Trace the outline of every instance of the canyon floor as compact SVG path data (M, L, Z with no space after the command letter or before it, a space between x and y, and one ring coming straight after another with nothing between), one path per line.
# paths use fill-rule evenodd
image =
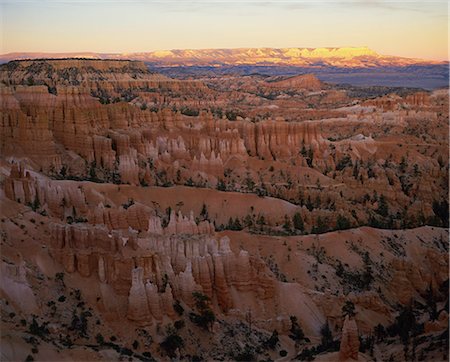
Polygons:
M448 89L424 89L326 84L313 74L282 75L244 74L165 72L175 78L150 71L142 61L82 59L40 59L13 61L0 65L1 137L0 141L1 321L1 359L7 361L105 361L117 360L256 361L448 361L448 163Z

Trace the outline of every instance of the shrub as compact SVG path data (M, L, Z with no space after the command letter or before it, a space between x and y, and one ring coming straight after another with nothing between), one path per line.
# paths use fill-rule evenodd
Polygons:
M323 325L320 332L321 332L321 346L326 350L333 344L333 340L332 333L327 322L325 325Z
M300 213L298 213L298 212L294 214L293 219L293 225L295 229L300 231L303 232L304 230L304 223Z
M178 315L182 316L184 312L184 308L183 308L178 300L177 299L173 305L175 311Z
M126 203L122 204L123 208L126 209L127 209L134 204L134 201L131 197Z
M336 228L338 230L342 230L349 229L351 226L350 221L344 216L338 215L337 219Z
M276 329L275 329L269 339L264 342L264 346L267 348L274 349L278 345L279 341L278 333Z
M381 195L379 199L378 206L377 210L376 211L378 214L384 217L386 217L389 215L389 211L387 202L384 196L385 195Z
M449 223L449 204L447 200L442 200L441 202L434 200L432 204L433 211L437 217L441 220L442 224L444 227L448 227Z
M349 155L345 155L338 163L336 166L336 170L338 171L342 171L343 170L347 167L351 167L353 166L351 158Z
M304 333L302 329L298 323L298 320L296 316L291 316L290 318L291 324L290 333L289 337L295 341L300 341L304 339L305 338Z
M255 352L249 345L246 345L243 351L239 351L238 353L234 355L234 360L237 361L253 361L256 359Z
M289 219L287 215L285 215L284 220L283 228L286 232L290 233L292 228L291 220Z
M103 338L102 334L98 333L95 338L96 338L96 340L99 345L103 345L104 343L104 336Z
M175 353L177 349L181 348L184 346L184 342L182 338L177 334L176 330L172 327L168 327L167 330L167 335L163 342L160 343L160 347L165 351L168 356L172 358L175 357Z
M185 324L184 320L178 320L174 322L174 326L177 330L182 329L185 325Z
M346 301L343 307L342 308L342 315L344 316L349 315L347 316L351 317L355 316L355 308L354 303L350 301Z
M48 323L46 322L41 325L39 325L35 318L35 316L33 316L32 322L29 327L29 333L36 335L42 338L49 334L49 330L47 329L47 325Z
M209 329L214 322L216 318L214 312L210 309L209 304L210 299L205 295L199 292L193 292L192 294L194 298L196 308L199 314L191 312L189 316L191 321L197 325L206 329Z
M184 107L180 110L181 114L188 116L197 116L199 115L199 111L195 109L191 109L187 107Z
M226 191L226 185L223 180L219 179L219 180L217 184L217 190L222 191Z

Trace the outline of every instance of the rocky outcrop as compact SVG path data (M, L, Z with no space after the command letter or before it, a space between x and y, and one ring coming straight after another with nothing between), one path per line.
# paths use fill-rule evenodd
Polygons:
M214 233L214 226L210 222L206 220L202 221L197 225L192 211L190 213L189 217L182 215L181 210L177 216L173 209L170 215L169 222L167 226L163 231L165 235L184 234L189 234L193 235L200 234L210 234ZM152 224L152 228L156 228L150 232L158 231L159 229L160 222L156 221L153 218Z
M139 267L132 270L132 283L129 294L128 301L128 310L127 315L128 319L132 320L139 323L144 324L151 320L150 312L148 302L147 288L144 284L143 279L143 268Z
M67 272L77 272L85 277L96 275L101 283L111 284L119 294L129 290L129 319L141 322L153 319L160 320L163 315L173 316L172 302L175 296L191 307L194 303L192 292L200 291L216 302L219 309L225 312L232 308L237 301L232 298L231 288L243 293L251 293L262 299L272 298L275 294L275 286L273 278L263 262L257 258L251 258L247 252L242 250L237 256L232 252L229 245L230 240L226 237L217 240L210 228L202 228L181 215L180 222L176 219L163 230L159 218L152 216L149 222L150 228L148 237L137 240L136 233L133 229L121 232L115 231L110 232L105 226L84 224L63 225L59 224L51 224L50 229L52 237L50 247L52 256L64 266ZM140 305L144 308L141 314L137 313ZM147 305L142 300L145 293Z
M271 82L266 85L271 88L281 89L298 90L302 90L317 91L323 89L324 85L317 77L312 74L303 74L305 75L300 75L281 80Z
M1 282L0 285L0 292L10 300L21 311L27 314L37 313L39 310L37 301L32 289L27 280L25 262L21 259L17 265L2 261L0 266L1 270L0 277Z
M445 281L448 275L444 272L448 267L448 254L440 254L433 250L426 248L422 251L423 260L419 267L409 260L396 258L391 263L390 269L393 273L392 279L389 285L389 289L394 293L400 302L405 305L409 303L419 295L424 295L427 290L431 286L435 292L441 284Z
M357 325L355 319L346 316L344 322L342 330L341 342L340 346L339 355L339 361L358 360L359 346L360 345Z

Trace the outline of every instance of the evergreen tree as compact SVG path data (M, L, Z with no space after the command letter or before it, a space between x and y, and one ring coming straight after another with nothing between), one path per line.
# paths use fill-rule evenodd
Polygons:
M294 214L293 219L293 225L295 229L300 231L303 232L304 230L304 223L300 213L298 213L298 212Z

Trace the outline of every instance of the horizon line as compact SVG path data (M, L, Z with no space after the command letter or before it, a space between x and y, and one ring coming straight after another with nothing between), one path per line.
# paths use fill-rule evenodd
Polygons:
M382 54L370 47L366 45L355 46L352 45L340 46L302 47L298 46L294 47L275 47L271 46L241 47L228 47L206 48L182 48L162 49L135 51L93 51L89 50L75 51L13 51L1 54L0 53L0 58L6 57L9 55L22 54L24 55L31 54L53 55L58 54L62 55L78 53L83 54L109 55L138 54L149 54L164 51L178 51L195 50L199 51L214 50L230 50L253 49L275 49L279 50L286 49L306 49L310 50L321 49L333 49L352 48L357 49L366 48L381 56L418 60L444 62L449 62L450 60L448 54L445 59L412 57L407 56L388 54ZM20 60L19 58L14 60Z

